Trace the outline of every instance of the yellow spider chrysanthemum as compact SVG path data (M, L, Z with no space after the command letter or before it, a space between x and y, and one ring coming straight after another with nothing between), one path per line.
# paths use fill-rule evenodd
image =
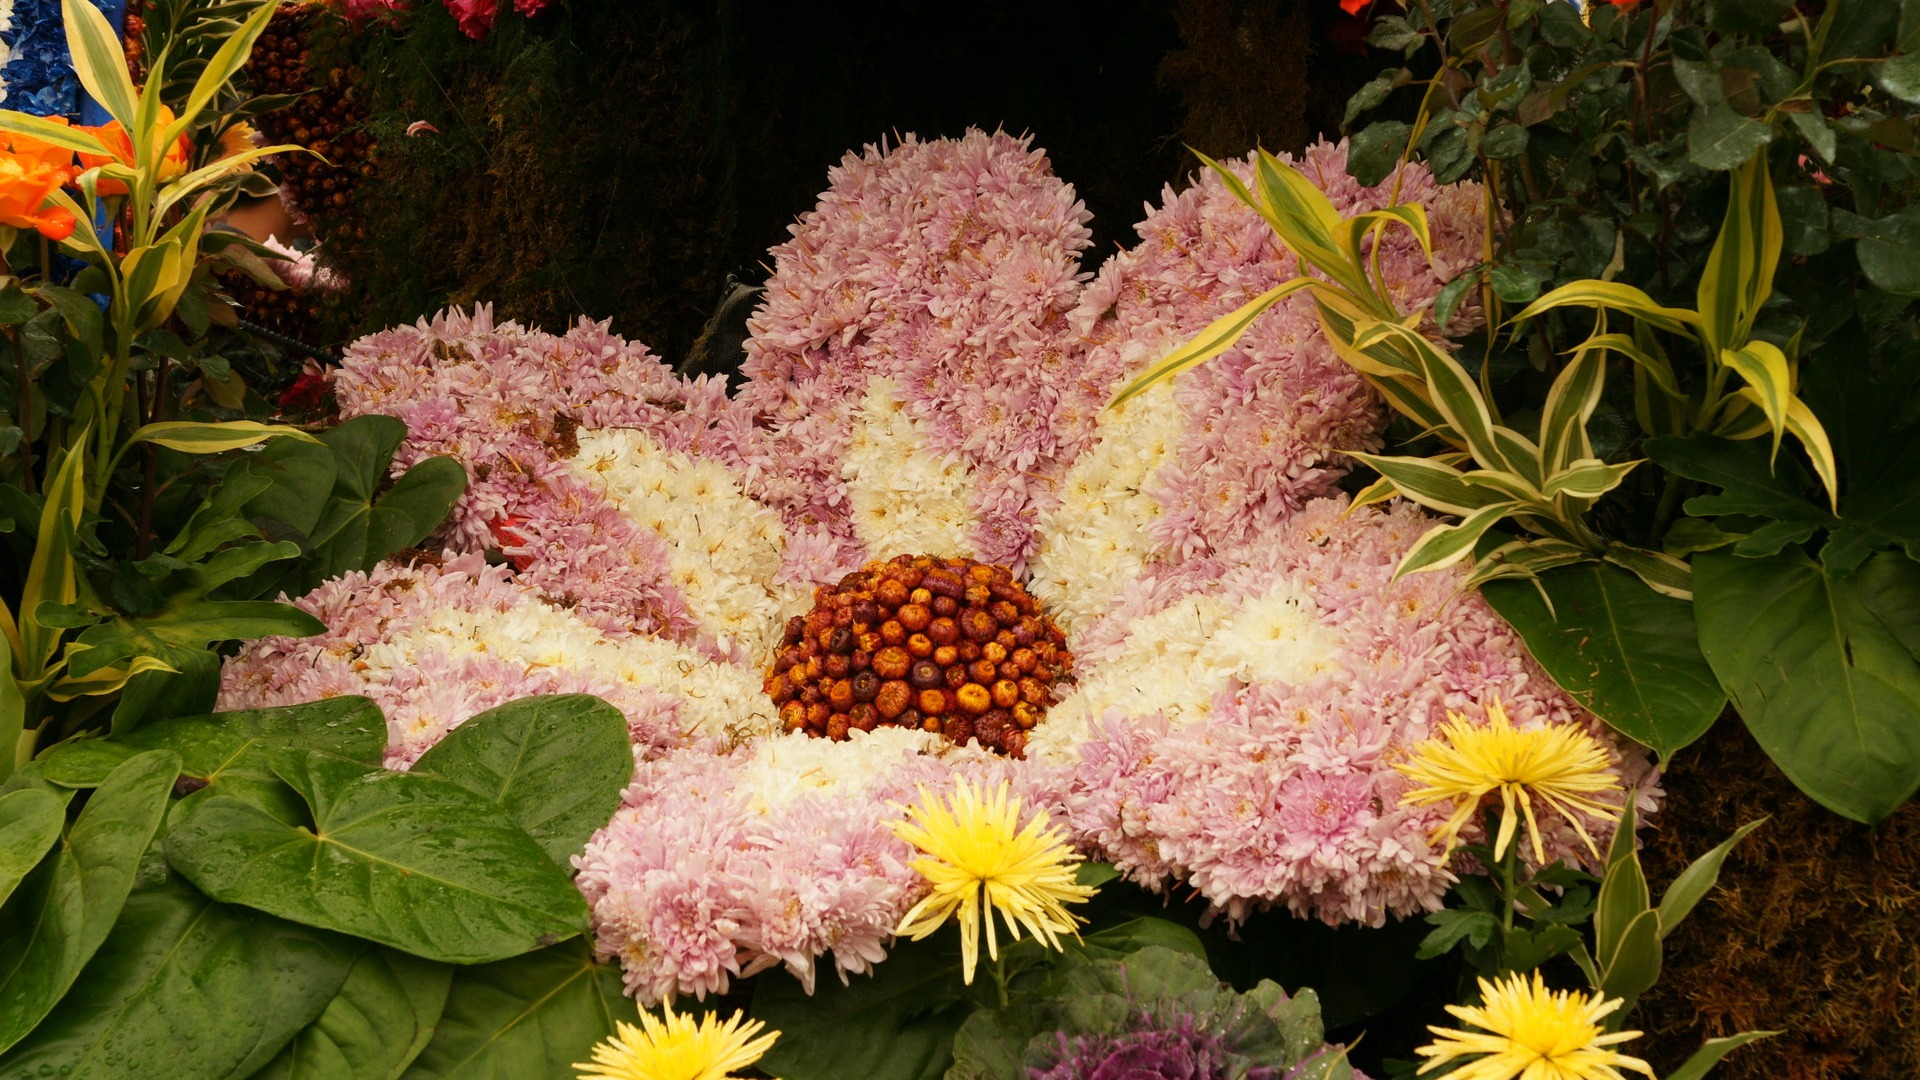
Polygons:
M932 884L932 891L905 915L895 932L920 940L955 916L961 931L964 981L971 983L977 962L980 922L985 922L989 958L999 958L993 912L998 911L1016 941L1023 927L1056 950L1060 933L1077 934L1077 919L1064 905L1086 901L1096 890L1077 883L1075 866L1082 858L1069 847L1063 830L1051 828L1047 812L1039 810L1023 829L1019 825L1021 800L1011 797L1009 784L1003 781L997 790L986 792L962 777L949 802L922 789L918 804L907 809L908 818L891 824L896 835L929 857L912 861L912 867Z
M1517 972L1497 981L1479 980L1483 1003L1479 1006L1447 1006L1449 1013L1482 1031L1466 1031L1429 1027L1440 1039L1415 1051L1429 1060L1419 1068L1418 1076L1455 1059L1473 1058L1447 1075L1452 1080L1624 1080L1621 1069L1655 1075L1646 1061L1613 1051L1611 1045L1640 1036L1636 1030L1604 1034L1599 1021L1619 1008L1622 1000L1567 991L1549 992L1537 970L1530 979Z
M1604 745L1573 724L1515 730L1499 701L1487 707L1488 723L1478 726L1460 714L1450 712L1438 735L1417 746L1411 760L1396 767L1411 780L1424 785L1403 795L1403 803L1414 805L1451 801L1455 805L1450 819L1435 832L1434 841L1450 849L1459 833L1478 808L1483 797L1498 789L1504 806L1493 857L1502 858L1517 829L1516 802L1525 819L1537 862L1546 862L1532 800L1538 797L1567 820L1598 860L1599 854L1580 819L1582 814L1617 819L1621 808L1588 798L1591 793L1621 790Z
M659 1020L643 1009L639 1013L640 1028L618 1021L616 1035L592 1048L593 1062L572 1065L587 1080L733 1080L732 1071L753 1064L773 1045L780 1033L772 1032L759 1036L765 1022L747 1020L739 1012L722 1024L713 1013L705 1013L697 1020L691 1015L676 1014L669 1004L663 1004Z

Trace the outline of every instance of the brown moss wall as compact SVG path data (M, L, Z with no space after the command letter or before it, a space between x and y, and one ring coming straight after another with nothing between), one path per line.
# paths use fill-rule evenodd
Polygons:
M1870 828L1840 818L1800 794L1763 753L1737 720L1725 717L1701 743L1682 753L1666 780L1669 798L1644 861L1657 888L1745 822L1770 814L1770 820L1735 848L1712 895L1666 940L1666 964L1660 985L1642 999L1632 1023L1647 1030L1646 1055L1662 1076L1677 1066L1705 1039L1753 1029L1785 1029L1784 1034L1735 1050L1712 1075L1722 1080L1909 1080L1920 1075L1920 805L1909 803L1882 824Z

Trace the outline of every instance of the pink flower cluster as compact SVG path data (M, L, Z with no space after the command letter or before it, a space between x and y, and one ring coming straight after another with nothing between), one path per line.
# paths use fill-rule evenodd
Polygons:
M742 402L769 419L806 468L790 471L769 488L792 527L824 530L837 549L842 570L887 553L861 553L848 521L840 465L861 390L876 375L895 378L909 414L922 425L934 454L961 459L975 479L976 549L982 559L1019 566L1032 547L1032 477L1052 466L1061 451L1050 417L1077 375L1079 346L1064 318L1080 299L1080 256L1089 244L1088 212L1027 139L972 130L959 140L922 141L908 134L896 147L870 146L835 167L818 206L792 226L793 239L773 249L775 268L763 304L750 321Z
M269 638L250 643L223 668L221 708L255 708L302 703L344 695L366 695L382 707L389 728L388 766L403 769L459 723L488 709L531 694L591 693L622 709L637 751L649 757L690 742L678 699L657 690L623 681L611 674L571 667L531 665L471 646L439 617L454 612L466 624L505 619L543 599L504 566L489 567L478 553L449 558L443 565L384 563L371 574L348 573L294 602L328 626L326 633L310 638ZM368 654L399 650L404 655L389 657Z
M1344 497L1320 499L1231 552L1152 572L1127 591L1111 616L1084 635L1090 656L1112 649L1131 621L1197 594L1239 600L1268 592L1278 580L1295 584L1339 642L1332 663L1305 680L1237 682L1219 691L1204 722L1174 727L1158 716L1107 716L1084 745L1062 795L1076 836L1135 880L1155 889L1176 881L1200 893L1232 919L1274 904L1329 923L1382 924L1387 917L1437 909L1454 878L1429 838L1451 807L1400 807L1409 782L1394 768L1453 711L1478 716L1497 699L1519 727L1581 723L1614 749L1615 765L1626 785L1638 784L1642 811L1652 810L1657 793L1644 756L1622 751L1596 719L1576 708L1525 652L1514 633L1476 594L1459 592L1462 572L1423 573L1392 581L1398 560L1433 520L1406 503L1348 513ZM1550 856L1581 863L1585 848L1568 827L1546 816ZM1611 823L1595 821L1589 827L1603 846Z
M407 422L410 436L393 462L396 475L427 455L448 455L466 465L470 486L450 517L445 542L457 553L499 547L521 564L522 580L612 632L660 633L686 640L697 633L682 597L668 576L660 537L637 526L568 472L567 463L579 431L623 427L643 429L665 449L712 457L753 475L768 468L772 451L746 411L727 397L721 380L680 380L645 347L611 334L606 324L582 319L563 336L496 322L484 304L470 316L456 311L363 338L350 345L334 383L343 418L376 412Z
M1270 310L1228 351L1180 377L1174 392L1189 421L1171 461L1155 475L1150 493L1166 510L1150 531L1160 556L1177 558L1246 541L1300 509L1308 500L1330 494L1350 464L1341 451L1378 449L1386 417L1362 379L1336 355L1321 331L1310 297L1300 293ZM1261 218L1208 169L1183 191L1166 190L1162 205L1136 227L1141 243L1108 259L1068 319L1076 334L1093 344L1051 425L1073 453L1091 441L1099 412L1120 386L1215 320L1303 271ZM1404 230L1391 233L1380 253L1379 266L1402 310L1417 310L1478 257L1483 196L1478 185L1437 186L1423 167L1414 165L1401 178L1399 200L1427 207L1436 256L1431 264ZM1389 206L1394 183L1365 188L1345 173L1346 144L1311 145L1293 164L1318 182L1342 216ZM1251 158L1222 163L1251 186ZM1479 312L1473 307L1457 315L1457 324L1471 326Z
M962 774L991 785L1008 779L1025 806L1023 822L1050 800L1032 784L1036 773L1004 758L962 753L940 758L901 751L905 742L880 732L843 744L821 744L797 735L774 737L757 752L796 742L835 747L857 763L836 786L788 791L755 775L756 747L739 748L721 756L693 749L641 765L614 820L575 859L577 881L592 907L598 950L622 961L627 988L645 1005L683 994L725 993L732 981L782 964L812 991L817 960L831 956L831 969L843 982L884 959L898 922L925 893L925 883L908 864L917 854L886 827L922 787L943 792Z

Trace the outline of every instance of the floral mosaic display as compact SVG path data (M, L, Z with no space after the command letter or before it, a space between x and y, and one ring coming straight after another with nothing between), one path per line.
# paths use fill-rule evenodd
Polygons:
M404 766L473 713L528 693L596 692L628 715L638 765L623 808L575 860L602 954L620 958L629 990L644 1002L727 990L734 980L781 965L812 987L822 967L844 979L884 960L902 918L927 892L893 829L918 786L953 776L1008 786L1026 807L1047 811L1080 850L1152 889L1194 891L1230 919L1275 906L1338 926L1436 910L1449 886L1445 806L1402 804L1416 784L1396 768L1454 712L1481 724L1497 707L1519 729L1572 726L1601 740L1611 772L1653 810L1651 767L1553 686L1501 621L1449 571L1393 579L1393 566L1434 520L1406 504L1353 509L1339 489L1348 451L1378 448L1385 414L1325 341L1305 295L1278 306L1225 356L1117 407L1106 406L1117 387L1214 319L1298 272L1263 222L1210 175L1166 196L1138 227L1139 242L1085 274L1086 212L1026 140L977 132L850 153L774 257L764 305L750 322L746 387L731 400L719 380L682 381L648 350L586 320L558 335L495 321L484 307L373 335L353 345L334 385L344 414L391 413L411 428L395 469L444 453L466 464L471 484L443 535L447 552L341 579L298 601L331 627L318 638L256 642L226 667L223 709L369 693L390 717L389 763ZM1017 759L896 727L827 740L788 731L762 687L788 621L861 565L900 554L972 559L1009 568L1065 633L1075 669ZM1377 256L1403 309L1417 308L1478 254L1485 197L1473 185L1439 186L1410 166L1397 197L1427 206L1435 247L1432 264L1403 233L1382 240ZM1363 188L1344 173L1344 147L1320 144L1296 161L1346 214L1387 204L1391 188ZM1604 848L1609 821L1540 819L1544 859L1592 861L1581 828Z

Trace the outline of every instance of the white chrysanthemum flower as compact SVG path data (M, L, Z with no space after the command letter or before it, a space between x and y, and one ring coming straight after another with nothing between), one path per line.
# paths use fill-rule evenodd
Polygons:
M1162 512L1158 502L1144 491L1149 477L1169 459L1186 417L1174 398L1171 381L1165 381L1102 415L1098 442L1075 461L1062 480L1062 502L1039 521L1041 544L1031 563L1030 591L1046 605L1056 622L1072 636L1105 611L1113 598L1140 574L1152 550L1146 527Z
M975 555L971 536L978 517L973 510L973 478L960 460L942 460L933 454L900 399L897 385L889 378L877 378L868 383L842 465L856 534L870 551L970 557Z
M1247 601L1213 634L1206 651L1223 665L1232 667L1237 677L1245 683L1278 682L1294 685L1337 665L1340 643L1335 632L1322 620L1318 605L1292 581L1278 580L1267 593Z
M606 678L635 687L671 687L680 702L686 732L737 739L778 731L778 720L754 670L734 664L720 663L691 648L662 638L635 636L613 639L563 609L545 604L524 604L504 613L444 607L434 609L422 627L370 647L363 659L372 667L393 669L411 665L417 657L431 652L452 657L478 652L531 671L544 667L590 670Z
M807 590L774 581L782 564L785 536L778 513L747 496L722 464L661 449L646 433L632 429L607 429L580 433L578 454L570 462L576 474L600 487L614 507L665 540L670 575L696 619L725 646L755 659L771 651L786 619L807 609Z
M939 735L917 729L882 727L869 732L851 731L848 742L837 743L801 733L789 733L755 741L739 774L741 791L751 793L748 809L763 816L779 810L803 795L833 793L847 799L863 795L902 762L916 755L939 752L950 746Z

